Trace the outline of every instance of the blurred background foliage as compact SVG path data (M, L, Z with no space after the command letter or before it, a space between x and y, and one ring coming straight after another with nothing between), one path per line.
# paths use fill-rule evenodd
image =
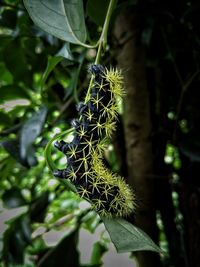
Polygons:
M57 133L68 128L72 119L77 114L75 105L79 100L81 91L87 87L85 76L87 72L87 64L93 60L94 52L87 53L86 49L74 46L70 50L68 45L44 32L34 25L26 11L22 1L0 1L0 125L1 141L0 166L1 170L0 181L0 191L1 201L0 206L1 234L0 239L1 255L1 266L82 266L78 250L78 238L80 229L86 229L93 234L101 222L95 212L88 212L89 207L86 201L81 200L77 195L66 190L66 187L54 178L46 166L44 156L44 149L48 141ZM87 253L91 255L87 266L99 266L102 256L107 249L109 239L103 235L106 230L102 229L102 234L94 245L93 249ZM65 160L61 153L55 152L53 158L58 166L64 166Z
M66 190L65 186L52 176L45 163L44 149L48 141L56 134L70 127L70 122L76 115L76 105L83 96L88 84L87 67L95 59L95 50L68 44L46 33L33 24L21 0L1 0L0 5L0 134L1 138L0 157L0 198L0 218L1 222L0 245L1 266L95 266L102 266L102 257L108 249L110 241L103 228L100 220L96 213L89 210L88 204L73 193ZM141 40L146 50L146 65L147 81L150 98L152 122L152 140L154 156L155 174L157 181L157 192L161 192L163 179L168 181L170 193L173 201L173 208L167 210L168 215L157 211L157 224L159 231L159 243L167 254L161 256L162 266L199 266L198 251L200 247L200 184L199 180L200 166L200 82L199 78L200 42L199 12L200 6L198 1L156 1L134 1L118 1L111 24L111 30L115 19L122 8L129 6L134 7L143 17ZM108 1L95 1L98 8L93 9L92 0L84 1L88 40L92 43L98 39ZM98 232L98 239L91 249L88 264L81 262L81 251L78 246L79 233L85 229L91 233ZM105 155L107 164L115 171L127 175L111 142ZM116 41L110 33L107 48L102 62L107 65L116 65ZM61 168L66 163L61 153L53 151L53 158L57 166ZM175 229L167 224L168 216L173 218ZM169 199L157 198L160 205ZM123 134L123 124L116 135Z

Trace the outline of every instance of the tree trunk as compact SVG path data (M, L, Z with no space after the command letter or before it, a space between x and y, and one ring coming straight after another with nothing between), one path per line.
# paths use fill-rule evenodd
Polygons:
M141 43L141 24L142 20L141 16L130 9L122 11L117 18L115 23L114 34L118 42L117 59L120 68L123 72L126 92L124 122L124 126L126 146L126 152L129 184L131 184L135 191L137 200L137 206L135 214L135 224L141 228L155 240L153 241L157 241L157 236L156 215L154 193L154 182L152 172L153 167L152 146L152 142L150 138L151 132L149 97L146 84L145 63L145 53L144 48ZM139 252L137 255L140 267L159 267L159 257L156 253L148 252Z

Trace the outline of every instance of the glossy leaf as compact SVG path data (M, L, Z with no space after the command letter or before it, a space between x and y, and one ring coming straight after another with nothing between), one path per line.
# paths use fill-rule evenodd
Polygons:
M24 3L27 10L34 23L47 32L62 40L73 43L78 44L85 42L86 38L86 31L84 17L83 5L82 0L72 1L74 0L58 0L54 1L42 0L24 0Z
M37 112L29 119L25 122L22 128L20 136L20 154L23 159L26 158L27 153L30 147L33 143L40 133L42 129L45 122L46 117L47 113L47 109L44 107Z
M78 235L78 230L75 230L69 235L63 238L56 247L48 251L40 260L37 266L40 267L44 267L49 266L47 267L64 266L68 266L79 267L79 254L76 247L77 243Z
M50 201L49 200L49 193L50 192L46 191L37 198L32 201L30 208L30 217L31 221L38 222L43 222L44 220L44 219L48 205Z
M3 141L0 143L7 152L17 161L24 166L28 167L28 163L27 163L26 159L23 159L20 154L19 141L17 140L5 140L7 141Z
M30 244L31 237L31 233L30 224L28 217L26 215L22 215L11 223L10 227L8 228L4 234L3 240L4 242L4 246L2 254L2 256L4 260L7 264L7 266L15 265L19 264L23 264L24 259L25 249L28 244Z
M17 99L29 99L30 97L27 91L22 88L22 87L15 85L8 85L0 87L0 103L2 103L6 101Z
M73 59L73 55L71 53L70 49L69 44L65 44L56 55L52 57L50 56L48 59L47 67L46 68L42 77L41 84L41 89L42 89L50 73L51 73L58 63L59 63L64 59L72 61Z
M20 191L20 189L14 186L12 188L8 190L2 195L2 199L6 207L11 208L15 208L25 205L26 203L24 198Z
M8 227L9 223L10 222L15 220L15 219L23 214L27 213L28 209L28 207L26 206L16 208L8 209L4 208L6 207L2 207L2 203L0 201L0 218L1 226L0 237L0 241L2 238L4 233Z
M135 226L124 220L119 218L111 219L106 218L102 218L106 228L114 245L119 253L126 252L137 251L146 250L158 252L162 252L160 248L151 240L151 238L140 229Z

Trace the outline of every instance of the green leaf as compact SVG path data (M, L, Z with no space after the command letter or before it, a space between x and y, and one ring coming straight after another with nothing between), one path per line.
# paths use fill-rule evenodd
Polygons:
M48 60L47 66L42 77L41 84L41 90L42 90L46 81L48 77L51 72L56 66L63 58L60 56L56 57L52 57L50 56L49 55Z
M23 214L27 213L28 209L28 206L19 207L15 208L8 209L4 207L2 207L2 203L0 203L0 219L1 223L5 224L6 222L15 220L15 219Z
M1 34L0 37L0 61L3 61L0 63L4 65L4 61L3 63L4 60L3 58L4 58L3 50L12 42L13 38L10 36L3 34Z
M26 90L19 86L15 85L8 85L0 87L0 103L4 103L6 101L17 99L30 99L30 97Z
M117 252L121 253L124 252L147 250L156 252L160 253L162 252L160 248L151 240L151 238L140 229L126 221L120 218L110 219L106 218L102 218L102 219L109 234L114 245L115 245Z
M24 3L27 10L34 23L47 32L62 40L73 43L78 44L84 43L86 39L86 30L84 18L84 13L82 0L75 0L77 1L69 0L56 0L52 1L44 0L43 1L39 0L24 0Z
M20 151L21 157L25 159L30 147L33 143L40 133L45 122L46 117L47 113L47 108L45 107L43 107L31 117L31 118L26 121L22 128L20 136Z
M46 81L50 73L51 73L58 63L62 61L63 59L64 58L71 61L73 60L73 57L70 50L69 44L65 44L56 55L52 57L50 56L49 55L47 66L42 77L41 84L41 89L43 88Z
M9 224L20 216L28 211L28 207L27 206L19 207L20 208L6 209L5 206L4 208L2 203L0 200L0 220L1 224L0 239L0 252L2 252L2 248L4 244L5 247L5 243L1 242L5 240L3 240L4 234L9 228Z
M30 69L28 67L28 59L25 54L24 48L22 46L22 40L18 39L16 39L6 45L2 52L3 54L3 59L6 66L6 67L12 75L14 81L19 81L24 83L28 85L28 86L32 86L32 73Z
M22 159L20 154L19 141L17 140L5 140L7 141L3 141L0 143L7 152L17 161L24 166L28 166L26 159Z
M104 246L101 242L97 241L93 246L91 258L91 264L95 266L101 266L102 262L102 257L104 253L108 250L105 245Z
M40 195L40 196L35 199L32 200L30 207L30 217L32 222L43 222L47 211L49 202L50 202L49 193L48 191L44 192Z
M108 0L88 0L87 2L86 11L87 15L89 15L94 22L98 25L102 26L104 22L106 15L108 7L110 1Z
M68 87L66 89L66 93L64 97L64 101L65 100L72 94L76 102L78 103L80 102L78 98L78 91L77 89L78 81L80 74L83 63L85 59L86 50L84 49L82 53L79 55L77 59L76 59L79 64L79 66L73 69L73 67L70 71L70 79Z
M28 206L19 207L15 208L8 209L4 207L3 206L1 201L0 203L0 220L1 224L0 239L1 240L4 233L8 227L9 223L10 223L19 217L23 214L27 213L28 211Z
M8 179L9 180L11 173L11 169L12 171L15 165L15 161L12 157L8 157L6 158L2 161L0 162L1 176L1 181L4 181Z
M7 266L15 266L21 264L23 264L24 260L25 249L31 242L31 236L30 221L27 215L23 215L17 218L18 219L13 220L9 227L4 234L3 241L4 241L4 245L2 253L2 257Z
M0 111L0 126L5 126L10 125L12 120L11 119L9 115L2 111Z
M78 231L80 229L75 229L75 231L74 231L67 236L63 238L59 244L54 248L48 251L40 260L37 265L39 267L43 267L68 266L79 267L79 252L77 251Z
M70 49L69 43L66 43L59 51L56 55L56 57L60 57L59 56L69 60L72 61L74 60L73 56Z
M0 78L2 85L11 84L13 82L13 78L11 74L7 69L4 63L2 62L0 62ZM1 43L1 39L0 41Z
M2 199L4 203L5 206L9 208L15 208L26 205L26 202L20 190L20 189L15 186L12 187L12 188L4 192L3 196L2 194Z

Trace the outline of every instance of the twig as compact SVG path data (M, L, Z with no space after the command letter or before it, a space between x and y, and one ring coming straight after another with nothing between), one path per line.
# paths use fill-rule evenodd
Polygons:
M185 83L185 84L182 85L182 88L180 96L177 107L176 117L174 129L173 136L172 140L175 145L176 142L178 126L178 123L181 111L183 100L185 94L187 90L193 81L200 72L200 70L197 70L196 72L191 75Z
M115 0L110 0L110 1L107 12L103 27L102 32L100 37L99 42L97 53L95 61L95 64L99 64L101 56L101 54L104 47L105 49L107 42L107 34L110 20L114 6L115 2ZM92 86L94 78L92 75L90 82L87 93L85 98L85 102L86 104L89 98L90 94L90 93Z
M185 94L187 90L193 81L200 72L200 70L199 69L188 78L186 82L184 82L179 71L178 67L172 52L170 47L165 33L163 28L161 26L161 30L165 44L167 49L170 54L173 64L175 72L179 81L181 87L181 91L179 99L177 106L176 113L176 117L174 129L172 137L172 141L175 145L176 142L178 126L179 119L181 111L183 100Z

